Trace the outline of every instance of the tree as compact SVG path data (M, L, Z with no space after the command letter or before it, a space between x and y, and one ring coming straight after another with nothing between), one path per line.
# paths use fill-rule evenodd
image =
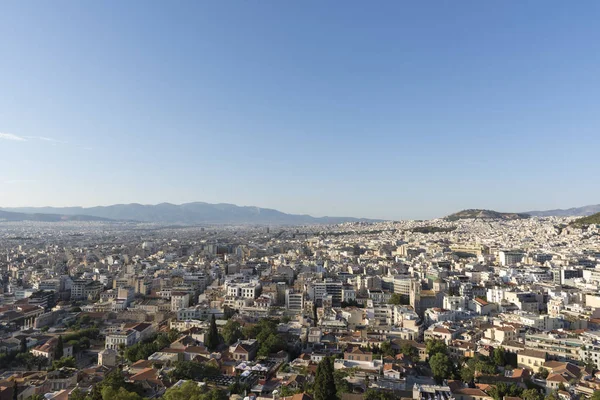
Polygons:
M434 379L439 382L450 377L452 373L453 365L449 358L446 354L438 352L432 356L429 360L429 365L433 374Z
M428 355L430 358L438 353L447 354L447 347L445 343L443 341L435 339L431 339L426 342L426 351Z
M394 394L393 393L381 390L368 389L365 393L363 399L368 400L394 400L395 398Z
M53 361L52 365L51 370L57 370L64 367L69 368L76 368L76 362L75 358L71 356L72 357L64 357L60 359L56 360Z
M177 380L183 379L190 380L201 380L208 376L214 376L220 373L219 369L209 362L205 363L199 363L191 361L181 361L175 363L174 368L170 373L171 377Z
M474 380L475 372L471 367L465 366L467 367L463 367L460 371L460 376L462 381L466 383L472 382Z
M544 396L538 391L535 389L527 389L522 392L521 397L524 400L544 400Z
M506 396L516 397L520 397L521 393L522 393L523 389L514 384L507 385L506 383L501 382L493 386L488 390L488 394L496 400L502 400Z
M334 373L333 373L336 391L338 398L341 398L343 393L349 393L353 390L350 384L346 379L348 375L348 372L340 369L341 370L334 370Z
M174 386L168 389L162 397L166 400L227 400L227 397L224 391L215 388L208 391L201 387L199 387L197 383L192 381L189 381L178 387Z
M329 357L325 357L318 365L315 378L315 385L314 400L332 400L336 395L336 388L335 384L333 360Z
M26 352L24 353L18 353L15 358L14 361L20 365L24 366L26 367L28 371L30 371L35 363L35 357L32 353Z
M540 367L537 374L540 379L545 379L548 377L549 373L549 372L546 368Z
M393 293L390 298L389 303L389 304L396 305L400 305L402 304L402 300L401 295L397 293Z
M267 356L270 354L275 353L281 350L285 350L287 348L287 344L284 339L284 338L279 335L274 334L270 334L261 344L257 354L260 356Z
M122 387L117 389L108 386L101 389L102 396L102 400L142 400L142 397L138 394L134 392L130 392L126 390L126 389Z
M243 337L241 326L237 321L233 320L229 320L225 325L222 330L222 335L224 340L226 344L230 345L234 343L239 339Z
M419 353L418 349L408 343L405 343L401 345L400 349L400 353L402 354L411 361L416 363L420 360Z
M383 342L380 346L380 349L383 355L386 356L394 357L396 354L396 353L392 347L391 343L389 341L385 341L387 342Z
M217 349L219 345L220 341L219 336L218 329L216 325L216 319L214 314L212 314L209 330L206 335L204 343L207 348L212 351Z
M14 380L13 385L13 393L12 398L13 400L17 400L18 398L18 384L16 380Z
M505 365L506 364L505 359L505 352L503 348L502 347L498 347L494 349L493 354L493 360L496 366L500 367Z
M86 337L82 337L79 341L79 347L82 349L89 349L91 345L90 339Z
M22 353L26 353L28 350L27 345L27 341L25 336L22 336L20 342L20 352Z
M600 400L600 391L596 390L593 395L591 399L592 400Z
M546 395L544 399L547 400L559 400L559 399L558 395L556 391L553 391ZM594 398L591 399L595 400Z
M199 399L203 394L203 392L196 382L188 381L178 387L174 386L168 389L163 396L164 400L194 400Z
M587 356L589 357L585 360L585 369L591 374L592 374L596 371L597 367L596 363L594 361L591 357Z
M63 339L61 335L59 335L57 343L54 349L53 359L57 360L62 358L64 354L64 348Z
M69 396L69 400L85 400L86 398L85 394L78 388L75 388L71 393Z

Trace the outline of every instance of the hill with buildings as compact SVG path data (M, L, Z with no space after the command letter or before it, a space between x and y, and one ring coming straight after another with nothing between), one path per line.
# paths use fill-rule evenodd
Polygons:
M580 216L582 217L591 215L600 212L600 204L595 205L590 205L565 209L557 209L541 211L529 211L525 213L534 216L542 217L553 216L563 217Z
M580 218L573 221L572 221L570 225L577 226L585 226L589 225L600 224L600 212L599 212L592 215L585 217Z
M477 209L466 209L468 210L463 210L445 217L446 220L451 221L455 221L463 219L479 219L502 220L509 220L524 219L529 218L529 215L524 213L504 213L491 210Z
M254 224L293 225L324 224L334 224L348 222L375 222L375 220L347 217L314 217L307 215L288 214L277 210L248 206L239 206L231 204L213 204L201 202L195 202L178 205L167 203L163 203L155 205L129 204L123 204L85 208L79 207L4 208L3 210L22 213L39 213L69 215L83 215L112 220L121 220L158 223L209 224Z

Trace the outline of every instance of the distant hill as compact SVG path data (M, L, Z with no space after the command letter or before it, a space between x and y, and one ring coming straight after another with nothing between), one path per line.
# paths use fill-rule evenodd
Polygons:
M504 213L491 210L475 209L468 209L449 215L445 219L449 221L455 221L463 219L482 219L505 220L509 220L524 219L529 218L529 215L524 213Z
M596 224L600 224L600 212L599 212L592 215L585 217L580 218L571 222L570 225L577 226L583 226Z
M33 213L9 212L0 210L0 221L14 221L12 222L27 221L52 222L71 221L110 221L110 219L86 215L67 215L55 214Z
M566 209L558 209L542 211L529 211L525 213L534 216L544 217L553 216L565 217L576 216L588 216L600 212L600 204L595 205L589 205L585 206Z
M81 207L6 208L2 210L24 213L37 213L71 215L84 215L113 220L123 220L160 223L167 223L200 224L204 223L219 224L255 224L262 225L266 224L283 225L334 224L348 222L375 222L375 220L347 217L324 217L318 218L307 215L288 214L272 209L247 206L239 206L231 204L213 204L201 202L196 202L178 205L165 203L154 205L130 204L123 204L85 208Z

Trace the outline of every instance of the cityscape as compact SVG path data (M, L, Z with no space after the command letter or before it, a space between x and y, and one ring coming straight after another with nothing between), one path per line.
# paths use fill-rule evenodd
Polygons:
M467 400L595 398L600 386L600 213L585 217L543 216L469 209L443 218L421 221L346 222L337 224L285 225L214 224L170 226L158 223L125 221L0 221L0 267L3 288L0 297L0 373L3 398L28 399L183 398L244 398L437 399L441 398Z
M600 400L600 112L600 1L532 1L270 0L94 0L0 0L0 400Z

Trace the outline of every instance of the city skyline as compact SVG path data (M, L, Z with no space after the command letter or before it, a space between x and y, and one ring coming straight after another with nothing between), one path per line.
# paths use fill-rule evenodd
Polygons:
M582 2L576 7L559 3L443 4L432 7L384 2L376 6L350 2L343 7L326 8L317 3L206 4L186 3L164 6L139 2L88 4L65 2L58 4L0 4L0 52L4 59L0 81L0 207L181 203L199 201L264 207L300 214L392 219L434 219L469 207L511 212L573 207L599 203L600 188L589 180L600 173L596 152L600 140L596 107L599 86L594 74L600 67L596 2Z

